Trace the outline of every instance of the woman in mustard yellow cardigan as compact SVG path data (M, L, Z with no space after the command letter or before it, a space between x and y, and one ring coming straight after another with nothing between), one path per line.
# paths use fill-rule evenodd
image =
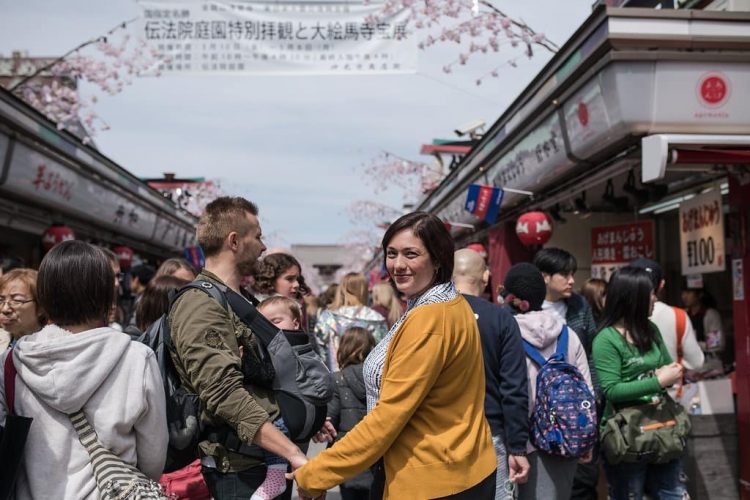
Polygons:
M444 498L482 500L494 498L496 460L489 427L484 416L484 374L480 338L474 316L468 304L451 283L454 243L442 221L435 216L424 212L415 212L402 217L392 224L383 237L384 262L394 284L408 299L407 311L369 355L364 366L368 412L364 419L332 447L324 451L293 473L302 495L313 497L376 464L373 492L381 491L384 499L427 499Z

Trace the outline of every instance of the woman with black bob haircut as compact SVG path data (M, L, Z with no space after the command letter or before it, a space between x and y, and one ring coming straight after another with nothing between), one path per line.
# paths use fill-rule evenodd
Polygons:
M484 416L484 375L481 343L475 318L469 305L452 283L454 242L443 222L431 213L417 212L402 216L388 228L382 242L385 266L395 287L408 298L407 310L365 360L363 366L368 414L338 442L312 459L294 473L302 495L316 497L326 490L361 473L376 462L370 498L401 499L494 499L496 459L489 426Z
M16 488L16 498L100 498L89 455L81 444L68 415L82 410L103 446L153 479L159 479L166 458L167 432L163 385L153 351L143 344L131 341L128 335L106 326L114 294L114 273L108 259L99 248L80 241L68 241L56 245L44 258L39 269L37 286L39 303L48 314L49 323L37 333L21 338L14 348L1 358L4 367L8 355L17 372L15 379L15 414L33 418L33 427L25 446L21 472ZM4 391L0 402L0 425L4 423L8 408ZM0 371L0 388L4 388L4 372Z
M627 407L658 403L668 396L665 390L681 379L683 370L682 366L672 360L656 326L649 320L656 298L649 273L643 269L627 266L616 271L608 285L606 302L602 316L601 329L593 342L593 358L606 404L602 420L602 429L615 411ZM680 479L681 468L679 458L660 465L646 462L610 464L605 457L605 470L609 485L609 495L613 500L641 498L646 491L654 500L681 499L686 489Z

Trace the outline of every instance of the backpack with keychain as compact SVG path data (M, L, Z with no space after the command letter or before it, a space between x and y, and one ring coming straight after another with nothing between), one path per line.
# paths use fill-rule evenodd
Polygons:
M565 324L558 338L555 352L549 359L545 359L537 349L524 339L524 348L528 357L540 367L536 382L536 398L534 411L531 417L530 438L533 445L538 449L555 456L580 458L593 449L597 439L597 423L595 398L580 371L574 366L566 362L568 342L568 328Z

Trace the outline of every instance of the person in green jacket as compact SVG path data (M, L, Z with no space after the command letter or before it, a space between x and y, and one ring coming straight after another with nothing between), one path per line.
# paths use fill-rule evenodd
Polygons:
M657 401L665 395L665 389L681 379L684 367L672 360L656 326L647 319L651 314L656 297L649 274L645 270L628 266L617 271L609 282L600 330L593 342L593 359L606 404L602 422L613 415L614 409ZM614 500L641 500L646 492L655 500L681 500L686 488L680 478L681 472L680 459L664 464L634 463L604 464L609 486L609 497Z

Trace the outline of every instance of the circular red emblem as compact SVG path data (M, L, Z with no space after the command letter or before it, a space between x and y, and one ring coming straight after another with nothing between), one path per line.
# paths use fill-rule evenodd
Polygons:
M731 90L727 78L722 74L714 73L710 73L703 76L700 81L698 87L698 93L700 98L705 106L712 108L720 107L724 105L730 96Z
M578 106L577 112L578 118L582 126L587 126L589 121L589 115L587 106L584 102L580 102Z

